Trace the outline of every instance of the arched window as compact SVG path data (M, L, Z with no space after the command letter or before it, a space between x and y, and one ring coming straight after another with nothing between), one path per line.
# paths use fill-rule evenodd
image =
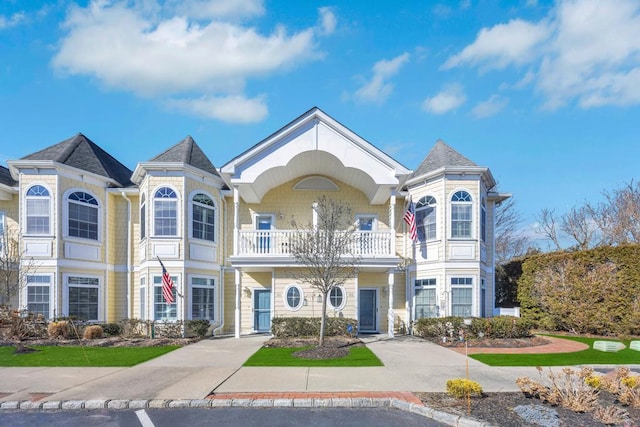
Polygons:
M76 237L94 240L98 240L99 219L98 210L98 202L91 194L81 191L70 193L68 197L68 235L72 237Z
M205 194L199 193L192 198L192 238L206 240L211 242L215 241L215 206L213 200Z
M34 185L27 190L26 197L26 234L38 234L45 235L50 234L50 195L48 190L41 185Z
M436 199L432 196L427 196L420 199L416 204L416 220L418 239L421 241L436 240Z
M451 238L472 238L472 199L469 193L465 191L456 191L451 198Z
M154 199L154 236L177 236L177 195L173 189L166 187L161 187L155 192Z
M344 304L345 299L344 296L344 289L338 286L334 286L329 293L329 302L330 306L334 309L341 309Z
M145 194L141 194L140 201L140 238L143 239L146 237L146 199Z

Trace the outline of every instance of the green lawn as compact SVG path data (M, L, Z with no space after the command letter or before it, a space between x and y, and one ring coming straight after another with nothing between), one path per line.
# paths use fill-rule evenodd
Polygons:
M491 366L561 366L598 364L615 365L640 364L640 352L628 348L629 344L629 340L619 340L595 338L561 336L549 335L549 336L581 342L589 345L589 348L581 351L568 353L528 354L478 354L470 355L469 357ZM624 343L627 348L618 352L604 352L593 349L593 342L598 340L619 341Z
M365 346L350 348L350 352L347 356L340 358L319 360L298 358L291 355L295 352L311 347L299 348L269 348L263 347L256 352L245 362L243 366L272 366L295 367L345 367L384 366L378 357Z
M15 347L3 345L0 349L0 366L7 367L32 367L36 366L57 367L130 367L172 351L181 346L135 347L94 347L72 346L34 346L38 351L29 353L15 354Z

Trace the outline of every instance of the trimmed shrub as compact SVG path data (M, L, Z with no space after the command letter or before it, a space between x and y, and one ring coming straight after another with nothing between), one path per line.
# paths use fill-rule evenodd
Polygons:
M129 338L150 337L152 334L152 327L151 325L153 322L144 321L139 319L122 319L119 324L121 328L121 335L125 338Z
M104 334L102 326L98 325L89 325L84 329L83 334L83 339L87 340L103 338Z
M272 320L272 327L271 331L275 338L282 338L303 337L318 336L320 332L320 318L314 317L277 317ZM356 319L334 317L326 318L325 332L325 336L347 336L357 334ZM348 330L351 325L351 334Z
M120 324L116 323L107 323L101 326L105 335L110 337L113 336L118 336L122 334L122 327Z
M208 332L210 325L209 320L199 319L197 320L187 320L186 323L187 330L202 338L206 336Z
M482 388L479 383L468 379L456 379L448 380L446 384L446 389L448 394L453 396L457 398L464 398L470 396L481 396L483 392Z
M414 335L416 335L424 338L445 337L449 339L457 339L461 330L465 327L463 317L444 317L442 318L421 318L414 324Z
M449 340L458 340L462 336L466 336L467 339L481 338L523 338L531 336L531 322L526 319L509 316L499 316L492 318L472 318L470 326L465 325L463 317L427 318L422 318L417 321L414 327L414 335L426 338L441 338L445 337Z

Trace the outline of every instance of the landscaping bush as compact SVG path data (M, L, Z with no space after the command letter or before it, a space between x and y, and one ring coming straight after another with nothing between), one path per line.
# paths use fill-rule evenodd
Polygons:
M117 323L105 323L102 327L103 331L105 335L110 337L114 336L118 336L122 334L122 329L123 329L121 325Z
M50 322L47 328L48 333L49 337L54 338L71 339L75 339L79 338L76 330L71 321L65 320L56 321Z
M525 319L509 316L498 316L493 318L472 318L470 326L465 325L463 317L427 318L422 318L417 321L414 327L414 335L426 338L441 338L445 337L448 340L457 340L464 336L468 339L483 338L523 338L531 336L531 322Z
M320 332L320 318L306 317L277 317L272 320L272 327L271 331L275 338L282 338L303 337L318 336ZM350 324L352 328L351 336L357 334L355 319L334 317L326 318L325 332L325 336L349 336L348 327Z
M87 340L103 338L104 336L104 332L102 326L98 325L90 325L86 327L85 326L83 333L83 339Z
M421 318L414 324L414 335L415 335L425 338L440 338L445 337L451 340L458 339L460 331L465 327L463 317L444 317L442 318Z
M151 323L143 320L137 319L124 319L119 322L121 329L121 335L126 338L130 338L151 337Z
M200 319L196 320L190 320L186 321L186 326L189 331L202 338L206 336L208 332L210 325L209 320Z
M453 379L447 381L446 386L447 393L457 398L462 398L470 396L481 396L483 392L482 388L479 383L468 379Z
M179 338L183 337L184 321L174 321L172 322L154 322L154 334L157 339L161 337L166 338Z

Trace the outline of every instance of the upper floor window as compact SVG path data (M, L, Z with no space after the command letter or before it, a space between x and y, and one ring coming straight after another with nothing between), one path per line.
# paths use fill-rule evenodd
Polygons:
M154 201L154 234L157 236L177 236L177 196L174 190L167 187L161 187L155 192Z
M140 200L140 238L143 239L146 237L146 199L145 194L142 194Z
M436 240L436 199L432 196L427 196L420 199L416 204L416 213L415 211L418 238L420 241L431 240Z
M0 211L0 254L4 253L3 252L3 248L5 247L5 241L8 241L8 236L5 235L5 213L4 211Z
M481 208L481 239L483 242L486 241L486 229L487 223L486 202L484 198L482 199Z
M85 192L79 191L71 193L68 197L68 232L69 236L89 239L94 240L98 240L98 226L99 222L98 207L98 201L91 195Z
M451 198L451 238L472 238L472 199L469 193L465 191L456 191Z
M26 234L50 234L50 194L48 190L41 185L34 185L27 190L26 197Z
M192 200L192 238L211 241L215 241L215 206L213 200L207 195L200 193L194 196Z

